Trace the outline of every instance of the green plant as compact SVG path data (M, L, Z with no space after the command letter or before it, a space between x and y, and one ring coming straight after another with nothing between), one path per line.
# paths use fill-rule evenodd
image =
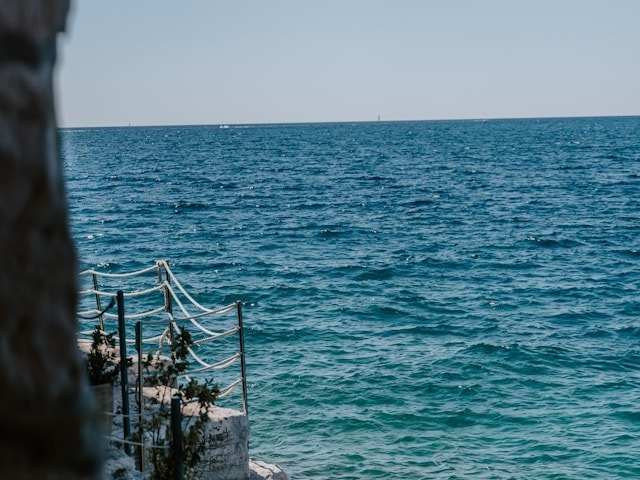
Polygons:
M113 384L118 376L120 363L115 347L115 333L104 333L97 325L92 332L92 341L90 350L86 357L88 376L91 385Z
M195 415L185 415L182 424L182 455L185 479L195 479L196 470L203 457L207 443L206 426L209 421L209 413L219 393L218 387L209 380L202 382L192 379L181 384L178 377L189 369L188 350L193 344L191 336L184 327L180 333L175 333L171 345L170 359L166 361L149 354L143 362L146 385L158 387L156 395L149 399L153 406L151 415L141 420L141 429L154 445L150 448L145 449L147 459L151 465L150 480L163 480L173 478L173 470L175 449L173 443L173 435L170 418L170 401L172 396L178 396L181 400L181 404L193 404L195 408Z

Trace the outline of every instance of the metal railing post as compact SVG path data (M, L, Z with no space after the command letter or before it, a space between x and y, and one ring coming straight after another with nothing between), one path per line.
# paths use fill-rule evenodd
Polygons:
M122 290L117 290L117 303L118 321L119 339L120 363L122 404L123 420L123 427L124 439L128 440L130 436L130 414L129 403L128 380L128 365L126 349L125 315L124 310L124 298ZM129 456L131 453L130 445L125 442L125 451Z
M236 303L237 308L239 341L240 354L241 370L242 385L243 405L244 413L248 418L247 382L245 358L244 335L243 327L242 304L239 300Z
M138 459L140 471L144 472L144 450L142 446L144 437L143 420L144 405L142 368L143 361L142 340L142 325L140 321L137 321L135 327L135 346L138 356L138 364L137 368L138 372L137 379L137 398L139 417L138 426L138 430L140 446L138 448Z
M100 296L98 292L99 291L98 284L97 275L93 272L92 276L96 302L96 307L97 311L102 312ZM104 325L103 314L101 312L98 316L99 320L100 331L104 331Z
M168 286L170 283L170 278L168 273L165 269L165 277L164 284L165 282L164 290L165 306L165 310L169 315L170 319L173 317L173 304L172 300L171 293ZM174 341L174 330L173 323L169 322L169 339L172 345Z
M172 433L173 465L173 480L183 480L183 458L182 435L181 401L179 396L173 396L171 400L171 425Z

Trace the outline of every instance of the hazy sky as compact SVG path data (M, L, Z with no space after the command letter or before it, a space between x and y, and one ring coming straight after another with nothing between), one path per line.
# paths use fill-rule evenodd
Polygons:
M183 0L74 0L66 35L61 39L58 78L58 110L61 126L143 125L344 121L426 119L604 115L640 115L640 0Z

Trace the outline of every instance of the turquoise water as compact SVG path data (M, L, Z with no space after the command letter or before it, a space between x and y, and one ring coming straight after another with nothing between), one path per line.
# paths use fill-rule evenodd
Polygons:
M293 479L531 478L538 479L640 478L640 290L640 117L608 118L239 126L69 129L60 132L73 231L82 265L113 273L136 270L161 257L169 260L176 275L200 303L216 307L242 299L246 321L252 456L283 465Z

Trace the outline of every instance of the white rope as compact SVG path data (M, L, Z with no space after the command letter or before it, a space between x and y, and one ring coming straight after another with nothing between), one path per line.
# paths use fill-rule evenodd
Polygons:
M82 290L77 293L80 295L85 295L92 294L96 291L93 289L85 289L87 290Z
M162 306L152 310L135 314L128 314L125 316L129 319L133 319L131 320L152 316L165 311L165 307L164 305Z
M96 295L104 296L109 297L117 297L117 292L109 292L92 289L88 291L90 292L89 293Z
M230 358L217 363L218 364L210 364L201 359L194 351L190 346L187 346L187 350L196 362L200 364L203 368L191 370L190 373L196 373L209 370L225 368L231 364L235 361L235 357L240 358L240 354L239 353ZM176 322L172 322L172 324L178 333L182 332L180 328Z
M224 398L230 394L235 390L237 386L241 384L242 380L240 377L239 379L232 383L228 386L221 390L220 391L217 396L218 399Z
M123 298L133 298L143 296L154 292L163 290L164 286L162 284L160 285L154 286L144 290L136 290L129 292L123 292ZM88 289L78 293L88 295L97 295L109 297L116 297L117 293L100 290L92 289Z
M128 298L133 298L143 296L154 292L163 290L163 286L161 285L156 285L158 286L151 287L145 290L141 290L129 292L123 292L123 297Z
M170 278L175 284L184 296L195 306L203 311L214 312L214 310L206 308L193 299L186 291L182 286L173 273L170 269L167 263L164 260L158 263L162 263L166 271Z
M212 365L205 362L195 353L191 347L187 346L187 351L189 352L196 362L203 366L206 370L207 369ZM181 330L179 326L174 322L172 322L172 324L178 333L181 333ZM199 371L201 370L196 370Z
M237 308L237 303L233 303L215 310L214 310L210 312L211 314L220 315L227 313Z
M207 366L203 366L202 368L194 369L190 370L187 374L191 375L204 372L210 370L221 370L230 366L240 359L240 355L241 354L237 353L226 359L219 362L215 364L211 364Z
M110 273L102 272L91 269L86 270L79 273L80 276L85 275L95 275L99 277L116 278L125 278L132 277L147 273L151 271L157 270L158 264L133 272L118 274L114 273Z
M193 344L196 345L225 338L235 334L235 333L239 332L239 329L240 328L236 327L232 329L222 333L212 336L207 337L194 341Z
M184 306L175 293L171 285L167 282L165 282L168 289L172 297L176 302L185 315L185 318L188 319L195 326L201 331L205 333L210 336L218 335L218 333L212 331L203 326L195 320L195 317L189 314ZM206 313L213 313L214 311L209 309Z
M165 335L164 332L163 334L152 337L142 339L141 342L145 344L152 344L157 342L161 340ZM136 343L135 339L127 339L126 342L128 344L134 344Z
M165 307L164 305L148 311L132 314L126 314L126 318L129 320L133 320L152 316L165 311ZM118 314L106 312L102 316L109 318L118 318Z
M167 326L164 330L160 336L158 336L158 347L161 351L163 342L167 341L168 338L170 341L170 335L171 333L170 326ZM169 312L169 316L171 317L171 315Z
M173 299L177 304L184 315L184 318L189 319L190 322L200 330L208 335L216 335L217 333L209 330L204 327L195 320L196 316L190 314L184 305L180 300L173 289L170 283L165 282L165 286L171 295ZM171 319L175 321L175 318Z
M176 321L184 321L201 318L211 315L221 315L227 313L232 310L236 308L236 304L232 302L232 304L225 306L215 310L207 311L195 314L187 317L183 317L175 318Z

